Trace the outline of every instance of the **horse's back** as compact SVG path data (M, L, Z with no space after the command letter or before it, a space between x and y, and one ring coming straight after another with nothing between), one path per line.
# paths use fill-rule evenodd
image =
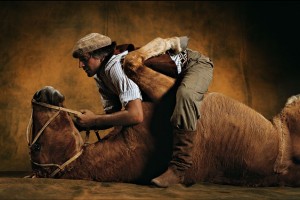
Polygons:
M218 176L218 173L226 173L226 171L236 171L233 176L237 175L237 178L245 172L245 167L252 173L267 173L272 172L272 165L271 163L275 161L278 143L277 138L274 132L274 128L270 122L257 112L248 106L223 94L217 93L208 93L203 99L201 107L201 116L198 122L198 130L197 138L195 142L195 151L194 155L195 171L199 171L192 176L198 177L198 180L210 176ZM270 162L266 162L266 155ZM253 155L260 155L260 157L256 157Z

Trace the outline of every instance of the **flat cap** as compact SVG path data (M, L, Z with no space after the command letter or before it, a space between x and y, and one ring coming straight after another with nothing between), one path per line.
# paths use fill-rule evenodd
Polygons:
M97 33L91 33L78 40L73 48L72 54L74 58L78 58L81 55L85 53L94 51L94 50L102 48L112 44L112 43L111 39L107 36Z

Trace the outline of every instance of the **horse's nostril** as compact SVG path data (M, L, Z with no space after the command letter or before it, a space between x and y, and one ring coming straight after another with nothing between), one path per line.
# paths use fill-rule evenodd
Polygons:
M54 91L52 95L51 96L51 101L50 103L54 105L58 105L57 106L64 101L64 96L58 91Z
M37 100L37 102L40 98L41 94L41 92L39 91L35 93L33 99Z

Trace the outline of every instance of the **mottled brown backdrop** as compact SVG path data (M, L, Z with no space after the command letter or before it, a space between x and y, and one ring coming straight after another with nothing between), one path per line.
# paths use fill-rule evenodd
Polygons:
M30 2L24 1L18 2L6 1L0 3L0 109L1 113L0 128L1 132L0 137L0 171L25 171L30 170L30 164L25 134L31 111L31 98L36 91L46 85L51 85L60 90L66 97L66 106L76 110L87 108L101 114L102 110L99 96L93 79L86 78L85 72L78 68L78 62L71 57L71 51L74 44L79 38L91 32L97 32L108 35L119 43L133 43L137 46L143 45L156 37L166 37L186 35L190 37L189 47L199 51L209 56L215 64L214 79L209 91L221 92L248 105L269 118L278 113L289 96L300 93L298 56L299 38L299 2L227 2L217 1L213 2L195 1L112 1L108 2L102 1L51 1L47 2L35 1Z

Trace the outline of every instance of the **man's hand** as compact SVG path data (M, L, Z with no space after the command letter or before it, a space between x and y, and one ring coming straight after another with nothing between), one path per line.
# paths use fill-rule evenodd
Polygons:
M85 110L81 110L79 111L83 114L75 116L76 118L76 123L81 126L84 127L91 127L97 125L95 124L96 118L96 116L92 111L84 109Z

